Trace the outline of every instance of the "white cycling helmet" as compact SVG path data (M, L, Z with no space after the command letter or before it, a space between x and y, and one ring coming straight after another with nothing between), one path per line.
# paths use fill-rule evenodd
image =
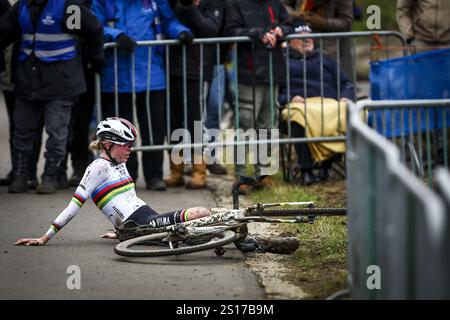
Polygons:
M137 133L136 129L131 122L125 119L117 117L112 117L102 121L98 125L96 134L97 138L115 143L116 144L124 145L133 142L137 139Z

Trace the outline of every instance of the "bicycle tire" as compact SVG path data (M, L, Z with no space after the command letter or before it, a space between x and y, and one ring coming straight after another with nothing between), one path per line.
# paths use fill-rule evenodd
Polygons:
M256 214L266 217L272 216L273 217L293 216L304 215L330 216L344 216L348 213L346 208L294 208L290 209L268 209Z
M116 254L129 257L156 257L178 255L213 249L217 247L223 246L236 240L237 236L235 232L231 230L226 230L218 234L224 236L220 239L214 238L210 239L208 242L199 244L191 245L184 247L174 248L172 249L168 248L156 250L152 248L141 250L130 249L132 246L139 245L147 242L156 241L160 241L166 237L169 233L161 233L143 236L127 240L116 245L114 250ZM205 235L192 236L194 238L203 236Z

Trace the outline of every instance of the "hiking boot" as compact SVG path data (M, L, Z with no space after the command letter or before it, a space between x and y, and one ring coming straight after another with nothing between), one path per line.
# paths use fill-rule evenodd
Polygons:
M42 177L40 186L36 189L38 194L50 194L55 193L59 185L59 181L58 176L60 172L60 168L61 162L60 160L50 159L46 159L45 168Z
M273 179L269 176L267 176L261 180L259 184L255 185L256 190L257 189L260 189L268 187L272 187L274 184Z
M39 185L37 177L35 173L33 174L29 174L28 180L27 182L28 188L33 190L37 189L38 185Z
M31 158L27 155L22 153L16 152L13 159L13 170L11 179L11 183L8 189L8 193L24 193L28 191L28 178L30 167Z
M241 184L239 187L238 191L239 195L248 195L252 190L252 186L250 186L245 184ZM233 185L239 182L240 180L239 175L235 180L233 184Z
M171 169L170 175L165 181L167 187L171 188L172 187L184 186L185 182L183 176L183 171L184 165L183 163L179 164L175 164L171 159L170 164L170 171Z
M225 175L228 173L227 168L223 165L219 163L214 162L213 164L209 164L207 167L210 173L213 174L221 175Z
M187 183L186 188L189 189L201 189L206 188L206 175L207 175L206 171L207 165L203 160L204 159L199 157L197 160L199 162L201 161L201 163L195 163L192 166L192 176L191 180Z
M166 184L162 179L156 178L151 178L146 184L146 189L148 190L161 191L165 191L166 189Z

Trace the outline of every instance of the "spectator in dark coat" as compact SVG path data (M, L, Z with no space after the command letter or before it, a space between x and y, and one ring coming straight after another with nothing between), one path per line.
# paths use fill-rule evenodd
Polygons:
M225 19L224 35L229 36L248 36L253 39L253 43L238 44L238 65L239 125L244 131L250 129L270 129L274 126L276 113L274 109L278 91L278 84L285 75L285 63L281 46L278 40L292 32L288 13L280 0L261 1L257 0L244 0L233 2L227 5ZM245 166L238 163L235 167L236 176L245 175ZM255 175L259 176L263 167L258 159L255 168ZM262 185L267 186L273 184L270 176L262 180ZM272 55L272 73L273 87L270 86L270 59ZM249 190L242 186L239 192L244 193Z

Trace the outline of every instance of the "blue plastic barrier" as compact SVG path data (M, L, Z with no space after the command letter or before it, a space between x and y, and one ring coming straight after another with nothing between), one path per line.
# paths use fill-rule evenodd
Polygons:
M401 100L424 99L446 99L450 98L450 49L436 50L409 56L381 61L371 62L371 71L370 75L371 87L371 96L372 100ZM401 118L399 110L394 112L394 118L395 134L391 133L392 123L392 112L388 111L384 111L385 115L380 111L371 111L369 114L369 125L388 137L401 135L401 131L400 120ZM427 115L425 109L421 109L416 111L412 111L412 125L414 134L420 129L422 131L426 130L426 123ZM442 127L443 108L435 108L429 111L429 129L438 129ZM408 112L403 112L403 135L410 133L410 121ZM450 109L447 108L446 117L447 127L450 127Z

